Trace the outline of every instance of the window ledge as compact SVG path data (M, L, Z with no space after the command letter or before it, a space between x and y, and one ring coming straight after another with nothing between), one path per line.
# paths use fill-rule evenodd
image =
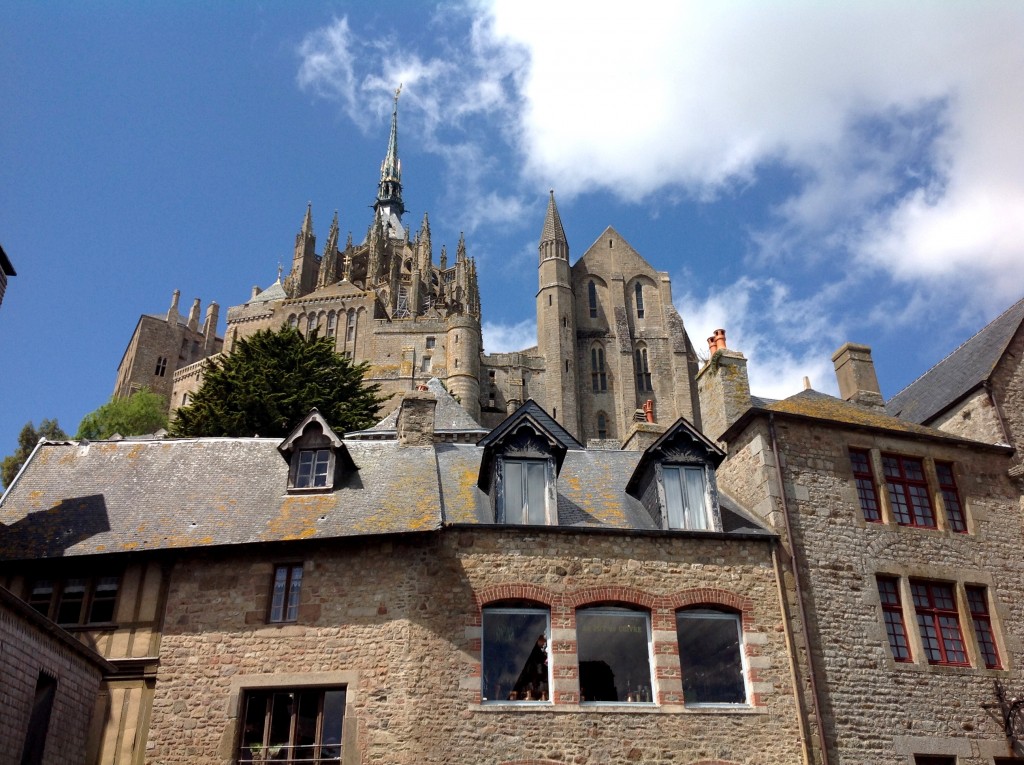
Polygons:
M769 714L769 707L744 705L712 706L659 705L652 703L617 703L611 702L574 704L570 703L556 704L549 702L504 702L497 701L469 705L469 712L492 713L556 713L641 714L731 715L747 716Z
M287 487L287 494L324 494L331 493L335 490L333 486L329 486L325 487Z
M889 659L890 670L914 673L933 673L983 678L987 677L994 678L1005 677L1009 675L1009 669L1004 667L999 669L973 666L908 662L899 662Z

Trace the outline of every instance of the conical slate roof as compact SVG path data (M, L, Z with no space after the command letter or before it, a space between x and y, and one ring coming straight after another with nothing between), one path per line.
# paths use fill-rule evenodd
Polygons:
M554 198L554 193L552 189L550 192L549 202L541 237L541 241L552 241L567 242L566 238Z

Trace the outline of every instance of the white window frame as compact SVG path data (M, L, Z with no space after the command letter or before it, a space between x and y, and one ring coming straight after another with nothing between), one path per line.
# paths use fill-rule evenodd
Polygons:
M553 701L553 677L551 645L551 614L549 608L535 607L529 607L498 606L482 608L481 633L481 698L483 703L527 705L550 705ZM531 615L535 616L544 615L546 622L544 635L546 642L547 676L548 700L534 699L530 700L522 699L489 699L484 695L486 690L484 686L487 672L486 655L486 620L488 615Z
M677 628L677 642L679 638L679 621L680 617L691 619L729 619L734 621L737 631L741 678L743 684L744 702L692 702L684 700L685 706L693 708L738 708L751 706L751 693L748 664L743 635L742 615L729 610L717 607L713 604L680 609L676 612ZM683 657L680 653L680 669L683 676L682 680L685 694L685 669L683 665Z
M638 616L643 617L646 625L646 641L649 675L647 679L650 699L646 701L614 701L582 700L582 685L580 704L587 706L651 705L655 705L658 696L657 685L655 656L653 650L653 639L651 614L648 610L640 608L618 607L593 607L581 606L576 611L577 670L579 675L581 661L579 647L580 642L579 621L579 616L582 612L588 615L617 617Z
M322 447L318 448L301 448L296 451L295 464L294 489L322 489L331 488L333 484L333 476L334 454L330 448ZM309 483L302 483L303 471L303 455L313 454L308 476ZM321 463L325 454L326 464L324 464L324 483L317 485L316 480L318 473L317 468Z
M554 476L553 464L550 458L503 456L500 461L502 476L500 506L500 522L511 525L553 525L557 512L553 496ZM529 499L528 470L521 473L520 480L525 480L523 496L525 503L522 507L515 510L516 519L511 519L509 511L509 466L514 464L537 465L543 472L544 484L540 511L544 514L541 523L531 522L530 517L531 505ZM526 513L521 512L525 507Z
M711 482L706 465L699 465L670 463L658 466L658 479L666 528L670 529L704 531L710 531L716 528L713 503L711 495ZM686 525L687 509L685 485L685 475L700 474L702 485L703 526ZM666 474L671 473L678 473L679 502L678 513L674 512L673 492L669 490L670 480ZM677 522L672 518L675 513L679 516Z

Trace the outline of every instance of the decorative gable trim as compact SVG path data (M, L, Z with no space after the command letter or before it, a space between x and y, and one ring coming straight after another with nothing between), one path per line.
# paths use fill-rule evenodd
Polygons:
M484 449L478 477L478 487L489 493L494 475L494 463L496 456L505 454L526 457L553 458L556 476L560 469L566 453L569 449L582 450L583 446L531 398L521 406L477 444ZM532 438L526 433L527 429L533 433Z
M278 451L289 465L287 489L290 493L316 493L332 491L341 485L345 478L358 469L343 441L329 425L315 407L278 446ZM322 464L326 452L326 467ZM307 459L302 458L304 452Z

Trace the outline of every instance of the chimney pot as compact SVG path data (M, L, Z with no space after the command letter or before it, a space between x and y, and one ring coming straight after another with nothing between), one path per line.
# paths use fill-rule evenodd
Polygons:
M726 343L726 331L722 328L714 330L713 336L717 350L725 350L727 346Z
M643 409L646 422L651 423L655 423L654 410L654 404L653 400L649 399L644 402Z

